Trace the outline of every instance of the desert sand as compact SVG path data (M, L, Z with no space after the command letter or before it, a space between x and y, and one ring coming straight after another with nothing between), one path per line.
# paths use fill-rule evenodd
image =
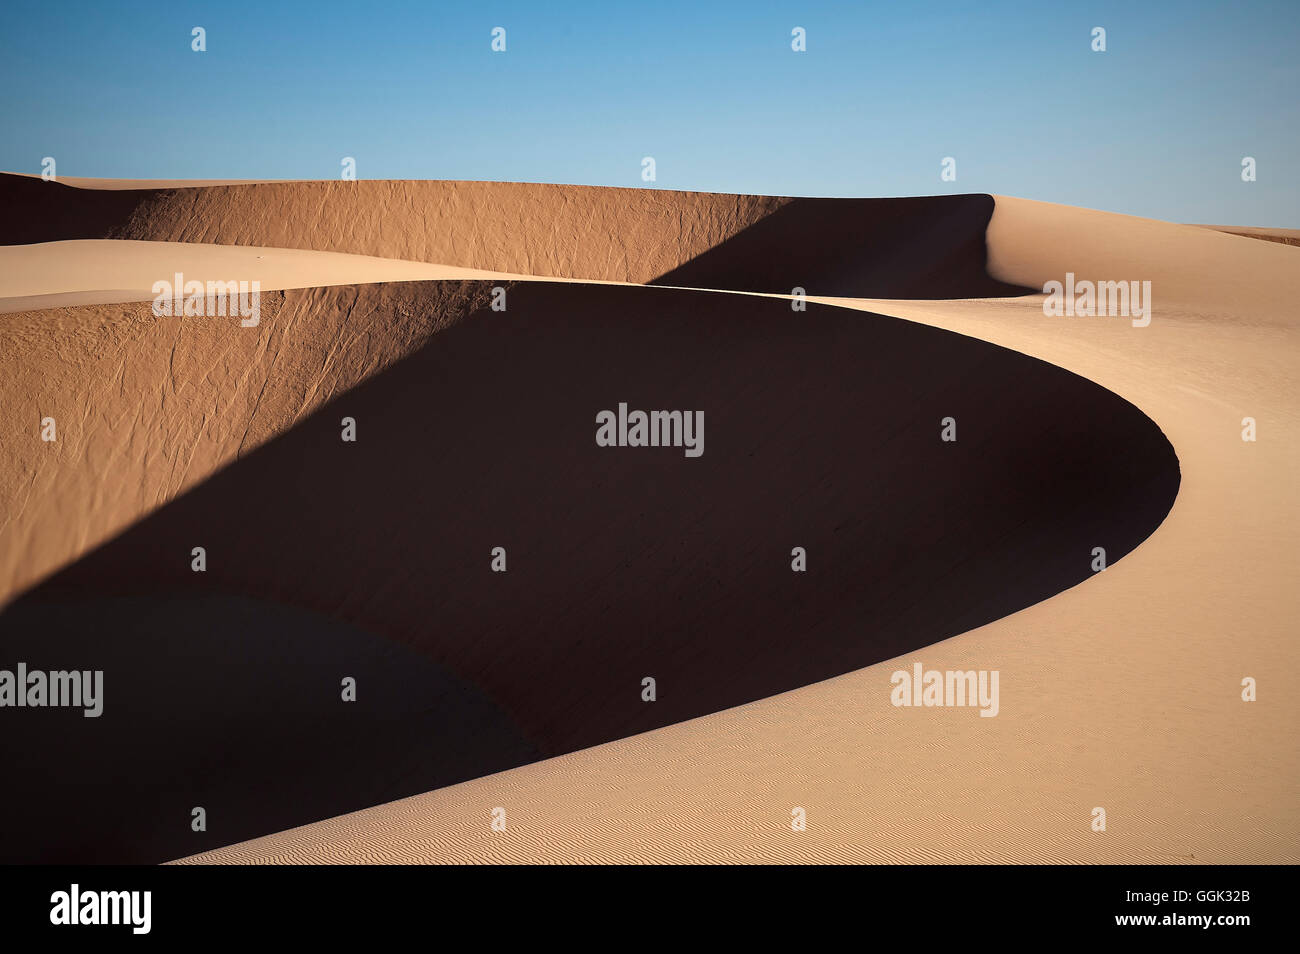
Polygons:
M1082 376L1141 410L1171 442L1181 475L1173 508L1151 535L1102 574L1081 573L1062 590L990 622L847 673L706 715L386 804L192 856L190 862L689 861L1297 861L1296 794L1300 763L1291 737L1300 712L1287 687L1295 677L1296 473L1297 253L1284 244L1191 227L1007 198L967 198L947 205L874 206L867 249L883 247L892 228L907 231L887 271L870 254L855 273L848 248L800 281L819 302L806 316L853 315L870 326L896 318L987 342ZM207 477L301 429L313 411L361 386L449 329L464 337L463 316L482 305L483 283L439 282L283 292L260 333L237 342L219 327L174 329L139 304L99 304L7 315L5 412L15 453L6 469L6 497L22 504L5 516L6 592L12 595L74 561L192 487L203 493ZM322 250L521 275L687 285L781 307L782 262L798 258L769 223L783 209L795 235L808 214L795 200L459 183L353 183L380 209L371 220L323 211L306 234ZM228 213L219 188L147 193L45 237L58 244L27 249L36 259L75 238L242 245L302 247L274 223L301 185L307 210L337 183L231 186ZM998 669L1002 676L1001 713L987 720L968 710L894 708L889 674L919 661L931 669ZM1046 318L1036 289L1069 271L1086 278L1152 280L1153 321L1144 329L1117 318ZM66 393L75 435L48 460L32 456L30 394ZM376 280L303 258L293 287ZM474 237L462 242L440 230L467 207L499 214L464 226ZM1123 486L1126 463L1095 460L1097 486L1111 494ZM103 555L66 579L113 580ZM245 224L270 185L280 190L253 229ZM1006 407L1007 427L1030 420L1036 407ZM1241 679L1258 679L1259 701L1241 701ZM412 211L436 195L436 227ZM808 830L791 831L792 807L807 810ZM60 198L62 223L73 221L76 195ZM1245 416L1258 421L1258 441L1240 439ZM507 809L507 831L491 830L493 807ZM1107 831L1090 830L1096 806L1107 809ZM942 363L917 388L942 389ZM148 520L121 538L148 540ZM38 294L86 293L49 283ZM133 479L103 481L110 468Z
M259 284L262 291L399 281L508 278L480 270L338 253L225 245L103 240L76 240L29 245L0 246L0 313L72 306L154 300L153 284L161 279L171 282L178 271L188 280L221 281L233 276Z
M50 650L116 676L117 698L144 701L88 737L44 720L0 748L16 764L57 746L70 772L99 760L136 762L130 797L102 791L85 807L85 787L29 783L33 855L78 850L104 828L122 840L118 858L166 861L196 840L134 791L167 792L179 778L220 823L204 840L218 845L650 730L803 686L938 641L1055 594L1087 576L1090 545L1103 540L1116 564L1164 518L1178 490L1174 450L1148 417L1109 392L1050 365L947 332L823 305L796 314L782 298L568 283L512 283L507 313L480 310L439 331L426 347L357 385L14 601L0 620L0 642L25 660ZM706 409L698 458L678 448L609 450L593 442L593 412L619 396ZM416 312L433 282L324 289L306 316ZM343 673L360 680L363 701L353 711L329 691ZM950 412L966 430L955 446L936 439L937 422ZM791 573L791 544L805 546L815 572ZM640 699L640 680L650 673L660 689L654 706ZM489 550L508 550L509 573L489 572ZM338 440L345 416L360 428L355 447ZM190 572L193 544L210 554L204 574ZM381 700L387 724L358 725ZM276 363L265 390L277 390L287 365ZM384 674L400 658L401 683ZM247 332L225 321L227 338Z

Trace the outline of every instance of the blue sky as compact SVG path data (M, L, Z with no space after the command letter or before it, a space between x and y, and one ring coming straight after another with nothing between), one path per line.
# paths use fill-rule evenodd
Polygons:
M3 108L0 169L39 173L42 156L55 156L60 175L153 178L337 178L342 156L356 157L358 178L437 178L555 182L802 195L859 196L994 192L1181 221L1300 228L1300 1L1235 3L865 2L438 3L98 2L25 5L0 34ZM792 52L789 33L795 25L807 29L807 52ZM507 52L492 53L490 30L507 28ZM657 181L641 182L641 157L656 158ZM1241 182L1243 156L1257 159L1257 182ZM190 50L193 26L207 29L207 52ZM957 159L957 181L940 181L941 159ZM1107 52L1090 49L1094 26L1107 29Z

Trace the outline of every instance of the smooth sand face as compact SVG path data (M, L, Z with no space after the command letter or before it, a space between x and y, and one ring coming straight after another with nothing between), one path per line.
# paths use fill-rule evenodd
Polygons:
M1184 482L1174 509L1160 529L1120 565L1034 607L909 656L713 716L189 859L193 861L867 861L1294 862L1300 858L1296 805L1300 763L1292 737L1300 709L1289 687L1297 676L1294 643L1297 511L1293 475L1300 464L1295 371L1300 349L1293 308L1300 290L1293 250L1185 227L1001 198L990 230L991 272L1006 281L1030 284L1076 274L1155 280L1153 324L1140 330L1118 319L1045 318L1037 295L1020 300L949 302L841 301L969 334L1044 358L1097 381L1139 405L1166 431L1179 455ZM999 668L1005 708L996 719L978 719L970 711L894 709L888 701L889 673L917 661L939 669ZM489 812L508 805L509 833L492 833ZM790 831L791 806L807 808L809 830ZM1240 700L1245 675L1260 681L1259 702ZM1244 415L1260 422L1257 443L1240 440ZM1108 811L1105 833L1089 829L1094 807Z
M1203 229L1000 197L989 230L989 271L1003 282L1035 288L1072 270L1079 278L1153 281L1152 326L1133 329L1124 319L1044 317L1039 297L935 302L840 299L835 303L919 321L1010 347L1088 377L1137 405L1165 431L1180 458L1183 484L1172 512L1155 534L1115 568L1019 613L905 657L728 711L187 859L191 861L920 861L1300 861L1296 805L1300 765L1291 737L1300 712L1289 687L1298 675L1291 627L1297 618L1294 477L1298 466L1296 250ZM313 308L305 299L292 318L234 350L196 341L178 371L170 368L164 328L114 305L13 315L4 328L19 357L2 418L29 426L31 409L14 398L46 375L62 375L75 414L98 421L90 445L56 450L109 467L136 459L143 484L59 486L61 469L30 460L7 475L6 495L21 502L1 553L45 553L1 567L13 589L34 581L270 436L415 346L401 316L372 315L393 332L297 348ZM893 708L889 674L916 661L932 669L999 669L1002 680L1001 713L988 720L969 710ZM162 379L161 408L187 401L181 420L201 422L195 442L158 450L163 416L114 402ZM477 239L475 262L514 271L521 262L587 268L576 249L530 257L516 238ZM114 355L120 371L87 387L68 351ZM292 389L259 387L284 354ZM1259 680L1259 702L1239 700L1244 676ZM493 833L489 812L507 807L509 831ZM794 805L808 810L808 831L789 828ZM1258 420L1259 440L1240 440L1245 415ZM1107 832L1089 830L1096 806L1107 809ZM385 191L390 210L402 205L400 184ZM494 193L472 189L481 209ZM323 262L316 283L333 281Z

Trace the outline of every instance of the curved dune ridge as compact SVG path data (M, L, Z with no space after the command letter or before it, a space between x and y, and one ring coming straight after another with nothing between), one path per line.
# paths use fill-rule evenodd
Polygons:
M313 774L313 718L363 749L386 737L346 792L355 806L463 778L471 781L195 856L194 861L662 860L1294 860L1296 756L1283 727L1295 724L1296 703L1277 694L1243 705L1238 672L1282 682L1296 673L1289 635L1296 513L1285 476L1295 468L1295 250L1203 229L996 197L891 200L807 200L471 183L278 183L202 189L129 190L78 219L77 202L98 193L31 181L53 203L40 235L51 240L113 238L318 247L493 272L645 282L784 294L796 282L838 308L802 314L809 339L782 340L789 303L753 296L510 283L511 312L469 319L487 286L441 282L270 294L270 317L256 333L153 318L145 305L100 305L7 316L23 377L3 393L13 420L30 420L31 395L61 395L76 443L33 450L28 428L13 433L17 464L5 477L21 502L2 531L20 546L9 577L25 587L166 503L161 510L8 608L9 631L85 641L83 619L139 619L131 599L156 609L115 652L157 660L187 613L205 607L173 672L221 663L233 628L276 634L244 645L262 675L234 674L238 703L198 693L189 724L198 734L220 723L219 710L261 712L272 684L284 688L281 725L248 750L261 773L190 768L230 810L225 827L175 855L342 810L336 780ZM442 439L437 422L393 413L391 396L431 380L448 389L457 353L481 372L461 389L500 402L520 376L572 396L592 381L578 367L636 295L698 297L703 318L644 318L652 347L625 329L626 368L603 354L610 377L659 352L674 368L701 348L739 376L719 393L745 420L756 406L783 408L745 369L783 373L770 351L836 355L845 368L793 403L810 410L834 394L869 422L856 483L831 460L805 478L785 461L762 469L785 521L850 513L829 532L833 561L795 578L784 542L770 582L735 558L695 567L695 575L729 584L675 605L657 597L684 591L685 565L637 531L636 518L671 528L661 510L638 511L613 563L653 567L630 639L599 647L581 599L554 600L567 568L550 553L544 580L524 580L512 549L513 602L489 604L452 555L433 553L458 596L449 600L369 566L360 593L299 580L291 609L263 567L256 531L225 526L221 593L195 593L184 566L154 562L188 516L241 506L277 540L310 539L319 554L278 553L328 571L340 543L311 536L341 513L354 541L385 532L415 568L435 549L411 527L391 528L371 502L352 515L340 500L373 478L357 460L347 489L299 473L289 509L244 502L319 443L336 451L337 424L308 439L339 401L370 399L394 431ZM1089 578L1088 548L1071 576L1059 568L1087 530L1088 499L1136 545L1160 519L1160 465L1145 485L1136 458L1083 448L1122 418L1169 435L1183 469L1178 502L1159 530L1115 569ZM1144 330L1114 319L1045 319L1033 289L1068 270L1097 279L1155 279L1156 319ZM1001 713L891 707L888 673L920 661L929 669L1001 669ZM966 464L948 472L909 444L908 422L965 393L964 422L1033 387L1040 399L999 412L1030 430L962 431ZM1078 379L1033 362L989 381L1001 361L966 338L914 339L879 314L935 325L1076 371L1137 405L1108 418L1093 400L1058 403ZM647 652L684 667L669 676L686 694L622 710L599 675ZM516 670L511 617L552 622L570 656L549 659L561 709ZM950 536L927 547L867 539L872 525L909 526L903 486L931 481L955 508L932 524ZM519 301L604 303L565 349L535 328L526 343L494 326L527 332ZM346 664L382 685L384 704L346 725L312 686ZM391 593L473 632L481 644L460 657L391 614ZM969 550L1008 559L982 581L972 559L937 570L932 562L1036 500L1043 511ZM537 513L497 471L459 493ZM439 735L440 766L416 743L455 711L474 732ZM479 453L507 453L463 429L489 411L474 404L451 430ZM545 457L547 429L515 421L512 441ZM278 678L311 638L320 642L312 674ZM755 453L792 454L789 430L749 438ZM177 835L159 828L140 843L136 857L166 856ZM296 282L335 283L338 262L305 262ZM533 554L564 525L560 511L534 519ZM880 334L912 342L849 370ZM291 773L275 768L270 751L290 737L301 754ZM727 502L736 529L762 535L744 498ZM753 603L748 639L785 626L784 642L735 645ZM472 518L444 511L447 539L469 539ZM1253 412L1268 440L1241 442L1240 418ZM1088 828L1096 804L1121 820L1102 835ZM811 446L843 446L832 415ZM792 579L813 581L803 605L782 597ZM656 507L696 497L660 497L671 476L642 493ZM698 462L668 457L655 464L686 478ZM508 805L509 831L493 832L488 811ZM791 805L808 808L809 830L790 831ZM198 749L233 761L236 747L217 741ZM701 624L655 642L674 618ZM101 480L109 461L139 483ZM803 633L809 607L819 607L815 640ZM589 493L569 506L570 516L602 500ZM371 279L403 277L377 260ZM627 499L610 497L609 514L629 514ZM157 809L191 796L162 790ZM138 593L142 576L157 577L158 593ZM836 537L866 544L845 557ZM2 242L32 238L11 223ZM147 669L131 695L148 698ZM928 465L912 481L904 460ZM455 480L450 466L424 483ZM572 565L600 569L594 553Z
M18 658L65 657L116 675L120 709L96 733L68 736L67 724L29 717L26 732L0 741L0 757L20 765L57 746L78 777L89 763L136 760L135 789L55 784L50 775L8 788L5 811L37 822L5 848L22 859L161 861L183 853L195 835L170 823L156 797L184 778L187 795L224 821L201 839L212 847L684 721L834 676L957 634L1050 596L1088 577L1092 545L1103 540L1113 561L1131 551L1165 516L1178 489L1174 450L1147 417L1103 389L1051 366L953 334L822 306L798 314L782 299L592 285L511 285L507 313L476 308L413 354L330 401L317 412L25 595L0 614L0 639ZM706 410L703 453L691 459L680 447L605 449L595 443L595 413L626 398L635 406ZM310 313L415 311L427 286L392 284L337 289ZM361 727L337 697L342 675L360 679L365 714L379 695L383 715ZM325 622L322 654L305 667L288 647L310 639L312 618ZM938 440L945 413L963 421L960 443ZM805 547L817 571L791 572L792 547ZM191 573L189 551L198 543L209 555L206 573ZM389 640L414 650L426 671L401 663ZM493 546L506 547L508 572L490 572ZM484 284L453 296L471 307L489 293ZM355 447L339 440L345 416L359 424ZM654 705L640 698L645 675L658 681ZM402 686L374 674L401 665ZM336 761L341 742L350 742L347 772Z
M236 276L249 283L257 281L262 292L292 289L397 281L448 280L526 277L475 269L333 252L248 246L100 239L89 239L0 247L0 313L39 311L68 306L156 300L155 283L163 279L173 283L178 272L187 280L222 282Z

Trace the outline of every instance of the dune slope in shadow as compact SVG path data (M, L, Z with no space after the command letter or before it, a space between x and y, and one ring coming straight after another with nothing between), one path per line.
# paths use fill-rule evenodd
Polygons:
M105 715L29 710L0 740L4 764L57 766L11 780L0 807L15 824L2 849L6 860L159 862L710 713L885 660L1011 613L1088 578L1094 546L1104 546L1112 564L1146 538L1169 512L1180 482L1177 458L1159 429L1132 405L1085 379L1017 353L925 326L816 305L799 314L784 300L662 289L527 283L510 288L508 312L479 311L33 590L0 614L0 659L46 669L105 669ZM678 448L596 446L596 413L618 407L704 411L704 455L690 459ZM358 702L340 701L340 680L358 678ZM208 831L190 831L191 807L207 809ZM941 418L957 419L958 441L940 441ZM791 548L807 549L807 572L791 572ZM207 572L191 572L192 547L206 547ZM357 442L340 441L342 417L356 419ZM505 548L507 572L492 572L492 548ZM657 702L642 701L645 676L657 680Z
M883 199L798 198L698 256L654 280L650 284L791 294L796 287L808 295L883 298L918 298L929 299L1019 296L1033 290L992 279L987 272L986 230L995 206L991 195L968 195Z

